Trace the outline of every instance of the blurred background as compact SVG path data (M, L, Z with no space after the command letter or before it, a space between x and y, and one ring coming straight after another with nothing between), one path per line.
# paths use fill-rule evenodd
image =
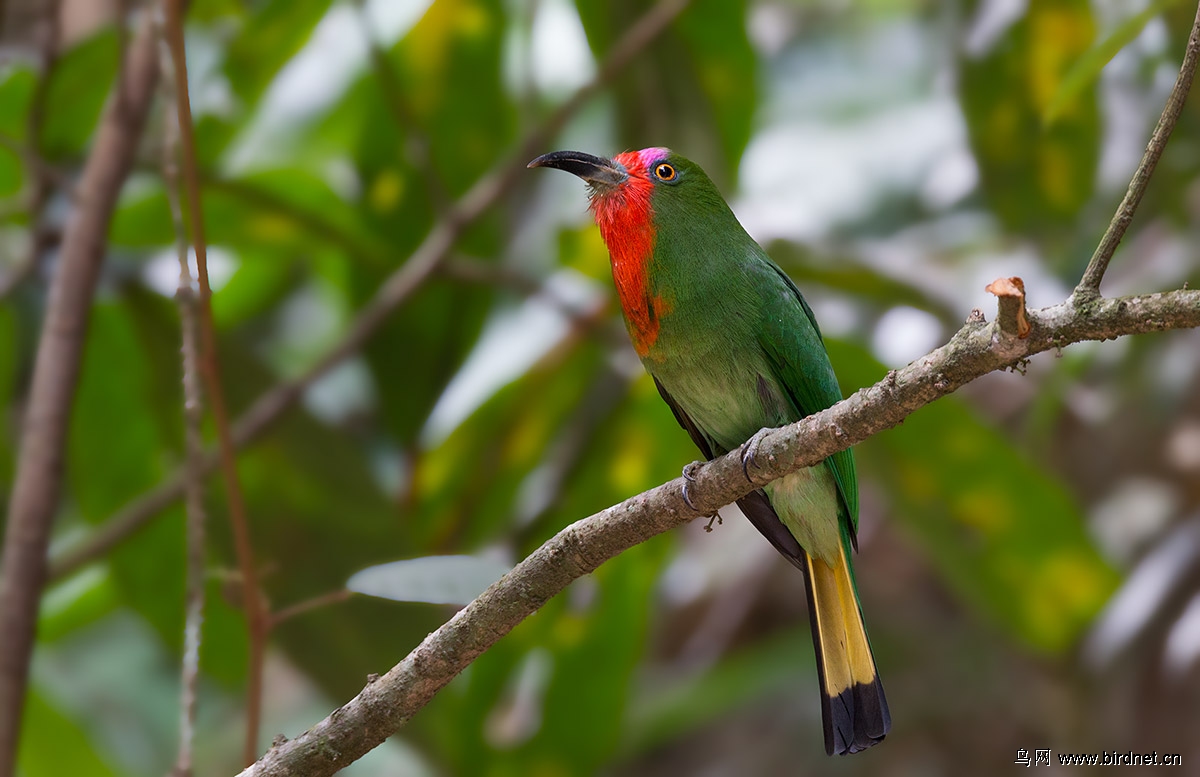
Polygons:
M460 552L511 565L565 525L675 476L697 453L643 373L619 323L605 250L587 212L584 186L568 175L519 170L521 142L585 83L649 4L625 0L193 0L186 43L221 361L234 416L276 385L300 378L298 400L243 448L238 460L265 602L281 618L269 636L261 753L276 733L296 736L397 661L454 609L341 592L356 571L399 559ZM709 535L695 524L633 549L572 586L471 666L387 744L344 772L351 775L1007 775L1020 750L1177 752L1196 770L1200 716L1200 332L1182 332L1072 346L1012 374L992 374L857 447L862 497L858 585L895 725L885 744L855 758L826 758L802 578L736 513ZM796 280L815 310L846 393L944 343L974 307L995 315L984 285L999 276L1021 275L1034 308L1062 301L1077 280L1125 187L1173 82L1195 8L1181 0L697 0L576 109L535 153L568 148L603 154L665 144L703 164L749 230ZM166 103L158 101L118 204L90 324L51 556L57 576L43 600L20 758L22 775L163 775L175 759L184 603L184 521L178 498L141 499L174 476L184 457L174 234L160 169ZM147 5L129 0L7 1L0 48L0 501L6 504L37 337L72 192L125 47ZM1200 99L1191 100L1103 290L1111 296L1200 284ZM197 772L235 773L245 724L246 635L223 488L211 480ZM313 382L303 377L334 348L375 293L478 179L510 171L497 203L470 221L438 268L353 352ZM97 549L95 532L121 519L129 530Z

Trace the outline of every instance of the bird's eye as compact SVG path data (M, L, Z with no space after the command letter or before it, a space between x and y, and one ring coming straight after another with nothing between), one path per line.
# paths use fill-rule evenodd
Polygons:
M654 172L655 176L660 180L669 182L675 179L677 175L676 169L671 165L667 163L661 163L655 167Z

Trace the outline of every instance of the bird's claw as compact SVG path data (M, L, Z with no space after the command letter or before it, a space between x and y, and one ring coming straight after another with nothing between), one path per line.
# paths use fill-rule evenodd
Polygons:
M694 461L683 467L682 474L684 481L682 489L682 497L686 505L694 511L699 512L691 500L689 493L689 485L696 480L694 473L695 470L702 462Z
M689 485L696 480L694 472L702 463L698 461L693 461L684 467L682 471L682 475L684 482L682 489L682 497L686 505L692 510L699 513L700 511L691 500L689 493ZM712 532L712 524L715 519L720 525L721 521L719 515L715 513L709 517L709 522L705 527L705 531Z
M757 432L743 444L741 452L741 460L744 476L749 483L755 484L755 480L751 477L750 470L751 467L757 468L758 466L754 461L757 455L762 439L771 429L763 428Z

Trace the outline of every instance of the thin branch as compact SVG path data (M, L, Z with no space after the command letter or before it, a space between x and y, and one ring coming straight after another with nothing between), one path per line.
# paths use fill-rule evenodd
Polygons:
M24 259L4 277L0 279L0 300L9 295L36 270L43 256L52 243L51 231L45 223L45 208L59 179L50 172L51 166L45 162L41 152L41 138L45 117L45 107L50 84L57 63L61 32L60 15L61 0L52 0L44 4L35 23L35 35L39 38L40 62L39 74L30 103L26 124L26 141L19 149L30 178L26 198L29 217L29 244Z
M969 322L944 346L826 410L762 436L751 483L744 477L740 449L697 468L689 490L695 510L683 501L681 477L575 523L562 530L431 635L385 675L364 688L356 697L294 740L278 743L240 777L325 776L337 772L386 740L471 662L573 581L627 549L731 503L764 484L802 468L818 464L828 456L902 422L909 414L985 374L1009 367L1036 354L1086 340L1104 340L1124 335L1200 326L1200 291L1189 290L1099 301L1082 311L1069 302L1028 313L1032 330L1025 340L1002 331L996 323Z
M340 589L305 600L281 609L271 614L268 620L268 629L273 630L288 620L316 609L348 600L354 593L347 589Z
M488 261L460 254L456 254L445 261L438 271L445 277L472 284L503 287L527 297L538 295L544 291L544 279ZM556 304L566 307L565 301L556 300Z
M630 28L615 45L592 81L579 89L521 141L515 154L479 179L438 222L406 262L393 272L354 320L340 342L299 377L281 383L264 393L240 416L231 429L234 445L239 448L258 438L304 395L308 388L343 360L358 352L379 327L433 275L452 250L460 234L506 194L531 157L547 143L593 94L600 90L676 18L691 0L661 0ZM183 483L181 472L176 470L155 488L135 499L107 520L104 526L51 564L52 580L67 575L92 559L100 558L181 496ZM205 473L214 469L217 458L210 453L206 458Z
M261 208L284 218L313 237L344 251L354 259L376 267L388 266L391 260L386 247L364 239L327 218L324 214L300 207L271 191L242 180L221 177L201 171L200 183L209 190L222 192L255 207Z
M1131 180L1126 193L1096 249L1079 283L1073 293L1073 299L1079 302L1087 302L1099 296L1099 287L1111 259L1129 226L1180 115L1189 92L1200 56L1200 7L1198 7L1178 76L1143 156Z
M190 777L193 773L193 756L199 670L199 652L201 644L205 595L205 522L203 473L199 470L205 454L201 429L203 421L203 396L199 372L199 342L200 312L188 259L189 247L179 197L178 159L180 154L179 122L170 114L178 99L171 78L163 78L163 91L166 107L163 123L162 156L162 174L176 239L176 248L179 270L176 299L180 314L184 426L186 455L184 473L184 494L186 525L186 555L184 649L181 661L180 742L172 777ZM164 27L160 32L160 57L162 72L173 74L170 49L166 41L167 32Z
M543 300L566 318L580 331L592 333L605 344L620 348L631 348L623 325L606 313L610 306L608 301L604 300L585 306L570 301L557 294L545 280L524 272L493 263L461 255L454 255L445 260L438 270L442 276L463 282L505 288L527 298L537 297Z
M208 279L204 223L188 86L183 21L185 0L166 0L166 35L173 63L182 163L193 245L196 258L199 298L201 359L199 364L217 433L220 465L227 494L235 548L244 593L243 600L249 643L249 660L246 696L246 732L243 761L250 764L256 757L262 698L262 675L267 633L265 608L258 581L245 503L236 468L236 455L221 383L220 367L211 302L212 293ZM198 456L189 462L193 477L199 475L196 465L201 460Z
M528 502L523 500L513 521L517 542L524 544L537 538L530 535L549 511L559 503L571 475L576 471L584 457L588 453L597 434L608 422L621 401L627 396L632 380L630 373L616 365L610 358L591 380L589 388L573 412L561 422L557 433L549 443L539 466L538 493L536 501ZM629 347L627 341L620 347Z
M91 562L103 557L113 548L132 535L152 518L174 504L183 495L186 485L187 466L181 466L155 487L141 495L111 516L82 542L50 560L48 580L55 581L67 576ZM210 474L218 466L214 451L206 451L199 469L204 475Z
M14 485L10 498L0 578L0 728L0 777L12 777L39 601L45 580L47 544L61 489L65 442L79 373L89 311L105 247L108 228L119 192L131 166L158 77L154 29L147 13L118 78L117 93L125 95L123 100L110 99L80 179L78 201L65 230L58 270L52 281L25 414Z

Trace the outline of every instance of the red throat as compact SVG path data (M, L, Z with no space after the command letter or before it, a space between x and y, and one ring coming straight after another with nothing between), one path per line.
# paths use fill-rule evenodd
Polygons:
M614 281L635 348L640 356L646 357L658 336L660 313L664 312L664 300L650 294L648 268L654 247L655 231L652 216L651 197L654 186L647 174L647 151L660 151L648 149L641 152L627 152L617 155L614 160L625 168L629 175L628 179L613 191L593 195L591 208L602 236L609 250Z

